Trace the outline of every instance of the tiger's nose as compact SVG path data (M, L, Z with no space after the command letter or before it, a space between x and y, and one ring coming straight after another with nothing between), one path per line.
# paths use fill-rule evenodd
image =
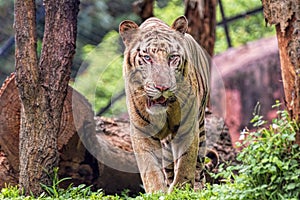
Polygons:
M169 86L161 85L155 85L154 87L157 89L162 92L167 91L170 87Z

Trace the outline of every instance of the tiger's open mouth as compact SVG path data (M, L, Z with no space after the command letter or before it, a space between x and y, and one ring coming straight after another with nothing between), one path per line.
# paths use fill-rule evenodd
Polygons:
M168 102L168 99L164 98L166 97L160 96L159 98L155 99L148 98L147 101L147 107L149 108L156 105L167 106Z
M147 100L147 107L150 108L154 106L158 106L157 105L165 107L169 105L168 104L176 101L176 97L175 96L171 96L167 98L166 99L163 95L161 96L160 97L155 99L151 98L148 97Z

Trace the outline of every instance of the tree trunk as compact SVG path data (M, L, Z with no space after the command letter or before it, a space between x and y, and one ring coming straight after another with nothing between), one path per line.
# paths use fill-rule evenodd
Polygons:
M185 16L187 17L189 24L188 33L192 35L195 40L208 52L210 56L213 56L215 40L216 15L216 9L217 1L215 0L186 0L185 3Z
M67 188L72 183L75 185L83 184L90 185L96 185L92 181L98 177L96 172L94 173L92 169L97 168L97 162L92 162L91 156L87 157L88 154L77 133L82 135L95 132L94 113L91 106L85 98L70 86L69 85L63 108L57 142L57 146L60 158L59 161L59 172L60 178L65 177L70 177L72 178L71 182L63 182ZM18 147L19 141L21 106L18 89L15 82L15 75L14 73L9 77L7 78L0 89L0 173L0 188L4 187L5 183L14 185L18 182L20 161L19 156L19 149Z
M281 70L285 95L286 107L290 113L290 116L298 122L296 123L300 123L300 55L300 11L300 1L298 0L275 1L271 2L267 0L263 0L262 2L264 10L264 16L267 23L276 25L277 38L278 42L280 59L281 63ZM296 139L296 143L300 145L300 131L297 132Z
M188 28L188 33L193 36L193 37L202 48L204 48L211 57L213 56L215 40L216 15L216 8L217 0L185 0L185 16L187 17L189 25ZM210 106L211 108L210 97L207 104L207 106L210 110Z
M25 189L25 194L32 194L39 195L42 191L40 184L51 185L51 177L54 167L58 166L58 158L57 139L60 128L61 115L63 107L64 100L67 93L68 82L70 77L70 69L75 51L77 18L79 7L79 0L72 0L54 1L52 0L44 1L46 15L45 18L45 29L43 41L41 57L39 62L37 56L37 48L36 25L35 0L30 0L26 1L20 0L16 0L15 5L16 55L16 81L21 101L20 151L20 176L19 181L21 188Z
M142 21L144 21L149 18L154 16L153 14L153 10L154 0L138 0L133 3L133 10L137 15L141 17Z

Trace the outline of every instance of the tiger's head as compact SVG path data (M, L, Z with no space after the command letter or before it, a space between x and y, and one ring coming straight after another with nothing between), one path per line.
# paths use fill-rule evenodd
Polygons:
M135 99L136 104L140 104L144 106L148 114L158 114L166 111L169 104L175 101L177 97L176 93L178 88L178 80L183 78L185 72L183 66L187 56L185 50L184 36L188 26L187 20L183 15L175 20L171 27L170 27L160 20L156 18L151 18L147 20L140 26L131 21L124 21L120 24L119 31L125 45L123 72L127 88L126 92L128 96L129 94L131 99ZM142 106L139 110L143 110Z

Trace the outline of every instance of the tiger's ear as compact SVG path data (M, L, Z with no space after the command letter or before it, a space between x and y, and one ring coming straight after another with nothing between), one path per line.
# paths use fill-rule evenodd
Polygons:
M177 18L173 23L171 27L173 29L183 34L185 34L187 32L188 26L188 21L186 17L185 16L181 16Z
M125 46L129 45L130 41L132 41L133 38L139 27L135 22L127 20L121 22L119 26L119 34L120 34L125 45Z

